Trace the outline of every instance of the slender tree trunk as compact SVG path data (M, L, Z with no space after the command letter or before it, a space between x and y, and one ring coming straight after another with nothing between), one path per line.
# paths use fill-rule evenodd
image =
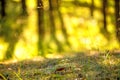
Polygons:
M70 44L68 40L68 36L67 31L65 27L62 15L59 9L60 5L59 7L59 4L57 0L58 13L59 18L61 25L62 32L65 39L65 43L70 47Z
M22 6L22 12L23 14L27 14L26 2L26 0L21 0Z
M21 26L14 30L10 29L7 29L12 31L10 31L6 34L4 36L6 37L4 37L6 42L10 43L9 44L9 45L5 54L5 56L3 60L8 60L14 57L15 57L14 54L15 47L17 42L18 42L19 38L18 36L20 36L23 31L23 27L20 27L24 25L24 23L22 23L18 26ZM17 36L16 37L16 35L17 35Z
M107 25L106 16L106 12L107 4L107 0L103 0L103 11L104 21L103 19L104 27L105 31L107 31Z
M5 0L0 0L1 2L1 16L4 17L6 16L5 10L5 6L6 4Z
M102 9L103 17L103 29L102 27L101 31L108 41L110 38L110 34L107 29L107 6L108 2L107 4L108 0L102 0L102 5L103 5Z
M58 40L55 35L56 35L56 31L55 20L55 14L57 13L55 13L57 6L57 0L49 0L49 4L50 8L49 11L50 9L49 13L50 11L49 17L50 15L51 28L50 27L51 31L51 35L57 46L57 49L60 53L63 49L63 48L61 44Z
M91 15L93 18L94 8L94 0L90 0L92 1L91 6Z
M115 14L116 20L115 18L116 22L116 36L119 42L120 42L120 0L115 0Z
M37 9L38 15L38 32L39 36L38 47L39 51L40 50L39 54L42 55L44 55L44 47L43 43L44 37L44 13L43 4L42 0L37 0L37 5L38 11Z

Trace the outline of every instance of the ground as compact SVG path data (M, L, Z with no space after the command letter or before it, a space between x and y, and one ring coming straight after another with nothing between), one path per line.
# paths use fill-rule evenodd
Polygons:
M62 58L50 59L44 58L43 60L42 58L36 59L26 60L13 63L0 63L0 80L120 80L120 56L119 52L117 52L111 51L113 52L107 51L103 52L99 52L93 51L95 52L85 52L87 53L82 52L74 53L76 55L70 56L66 56Z

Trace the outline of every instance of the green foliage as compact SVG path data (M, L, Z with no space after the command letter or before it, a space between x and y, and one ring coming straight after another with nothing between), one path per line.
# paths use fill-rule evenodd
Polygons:
M115 22L114 7L114 0L112 0L108 2L107 13L107 30L104 29L103 24L103 12L101 11L102 5L102 4L101 0L95 0L94 3L94 9L92 13L91 10L91 4L92 4L91 0L83 0L85 1L79 0L76 1L72 0L68 1L64 0L52 2L50 7L50 2L47 0L42 0L43 2L43 7L37 6L37 2L35 1L26 1L26 7L27 5L26 11L25 9L27 15L23 15L24 11L22 8L22 4L21 4L20 0L15 0L13 1L8 1L6 5L6 12L7 16L6 16L0 20L0 52L3 54L0 54L0 59L1 61L7 59L16 59L21 60L31 58L35 56L42 55L40 56L48 57L49 54L54 54L58 53L58 54L66 52L75 52L89 50L110 50L119 49L120 47L118 40L117 42ZM42 7L43 11L43 15L42 16L38 15L39 9L40 11ZM41 24L38 25L39 19L44 21L40 21ZM43 30L41 31L37 30L39 29ZM52 9L50 11L50 8L54 8ZM93 16L90 15L93 13Z

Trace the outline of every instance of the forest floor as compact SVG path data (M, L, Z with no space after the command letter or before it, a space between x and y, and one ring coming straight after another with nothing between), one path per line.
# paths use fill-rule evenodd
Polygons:
M80 52L75 54L71 56L66 56L62 58L52 59L46 59L38 58L29 60L21 61L13 63L0 63L0 80L120 80L120 56L119 51L113 52L115 51L109 51L98 53L100 52L93 51L89 51L91 52L84 53Z

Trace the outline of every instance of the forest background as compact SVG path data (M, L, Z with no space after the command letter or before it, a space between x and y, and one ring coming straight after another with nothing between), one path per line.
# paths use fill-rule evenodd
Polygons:
M9 59L15 59L20 60L32 58L36 56L53 57L55 57L55 55L59 55L68 53L72 53L84 51L110 51L119 50L120 48L120 4L119 0L6 0L0 0L0 6L1 4L0 11L0 61L6 60Z

